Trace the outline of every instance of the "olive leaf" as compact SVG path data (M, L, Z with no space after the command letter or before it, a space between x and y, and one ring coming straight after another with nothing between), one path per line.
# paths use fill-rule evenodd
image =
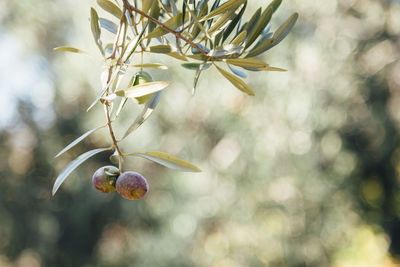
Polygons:
M168 45L157 45L155 46L151 46L150 48L150 52L154 53L158 53L167 54L171 52L172 52L172 46Z
M257 39L267 26L271 19L273 14L281 4L282 0L273 0L275 1L271 2L269 6L265 9L257 23L252 33L249 37L245 48L248 48Z
M194 79L192 91L192 95L194 95L195 94L198 82L201 72L208 69L212 64L210 63L204 63L199 65L197 70L196 71L195 77Z
M228 12L232 13L233 12L241 5L246 2L248 1L246 0L231 0L220 6L208 14L208 15L201 19L201 21L207 20L224 13Z
M231 44L233 45L240 46L242 42L246 39L247 33L245 30L239 34L232 40Z
M229 64L230 64L238 66L245 68L254 68L259 69L264 68L268 66L268 64L262 61L253 59L243 58L237 58L235 59L225 59L223 60Z
M59 46L61 47L56 47L52 49L55 51L59 51L75 53L88 54L84 51L73 47L65 46Z
M111 21L107 19L103 18L99 18L99 22L101 27L105 29L114 34L117 34L118 30L118 25Z
M222 41L225 41L232 32L236 26L237 26L241 19L247 6L247 2L245 2L245 3L238 14L235 17L231 22L224 32L223 35Z
M172 29L175 29L182 25L184 23L182 19L184 14L180 13L178 14L164 22L164 24L168 27ZM148 34L146 37L148 39L162 36L168 33L168 31L160 27L158 27ZM187 21L187 17L186 15L186 19Z
M152 161L169 168L180 171L187 172L201 172L201 169L200 169L196 166L190 163L170 155L166 153L160 152L139 151L139 152L134 153L126 155L127 156L132 156L141 157Z
M248 94L249 95L254 96L255 94L253 90L244 82L243 81L232 74L222 69L216 65L214 64L220 73L229 81L236 87L240 90Z
M88 131L76 139L63 149L55 156L56 158L63 154L72 148L83 140L91 134L100 129L105 127L107 125L102 125Z
M293 27L295 24L298 18L298 13L294 13L287 21L280 26L271 39L266 39L264 42L260 43L254 47L250 51L246 56L247 57L253 57L258 55L266 51L280 43L287 35Z
M67 165L67 166L57 177L52 190L53 197L61 185L71 173L73 171L80 165L85 161L91 157L97 154L111 149L107 148L98 148L100 149L95 149L82 154L74 160Z
M150 9L152 5L154 0L143 0L142 3L142 11L146 13L148 13L148 12Z
M238 76L243 78L247 78L247 75L243 72L235 68L228 64L228 66L233 73Z
M168 68L169 67L163 64L157 63L151 63L149 64L137 64L129 65L129 66L137 68L154 68L163 70L167 70Z
M117 18L120 19L122 15L122 12L120 8L110 1L108 0L97 0L98 5L104 10L108 12Z
M95 9L93 8L91 8L90 18L91 28L92 34L96 44L98 47L102 55L104 56L104 51L102 47L102 43L100 39L101 34L101 30L99 24L99 18L97 13Z
M151 82L145 83L138 85L133 86L126 89L117 91L115 94L119 96L134 98L140 97L154 93L162 90L169 86L172 82L162 81L158 81L154 82Z
M181 66L187 69L192 70L197 70L201 64L199 63L182 63Z
M152 113L157 105L160 99L161 95L161 91L154 93L148 102L147 102L142 111L136 118L134 122L133 122L125 133L121 140L125 139L126 137L134 131L141 125L145 122Z

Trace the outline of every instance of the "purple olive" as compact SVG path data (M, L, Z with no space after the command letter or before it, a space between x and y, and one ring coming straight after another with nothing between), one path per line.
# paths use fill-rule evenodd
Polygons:
M92 178L92 182L95 188L100 191L104 193L108 193L112 192L116 190L115 185L117 178L119 174L119 169L114 166L106 166L99 168L94 174Z
M116 185L116 189L119 194L126 199L135 200L142 198L148 191L149 187L146 179L140 174L136 172L128 171L130 172L125 172L120 175L117 180Z

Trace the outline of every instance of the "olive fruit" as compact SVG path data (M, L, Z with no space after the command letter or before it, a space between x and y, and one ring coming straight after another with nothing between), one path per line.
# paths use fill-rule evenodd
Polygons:
M126 199L135 200L142 198L148 191L149 187L146 179L140 174L136 172L129 171L121 174L118 178L116 184L116 189L119 194Z
M134 78L132 86L133 85L138 85L150 82L154 81L153 80L152 76L148 73L144 71L141 71L137 72ZM136 98L139 104L143 104L147 102L151 98L152 94L148 95L147 95L139 97Z
M112 192L116 190L115 185L117 178L119 174L119 169L114 166L106 166L99 168L94 174L92 178L92 182L95 188L100 191L104 193L108 193Z

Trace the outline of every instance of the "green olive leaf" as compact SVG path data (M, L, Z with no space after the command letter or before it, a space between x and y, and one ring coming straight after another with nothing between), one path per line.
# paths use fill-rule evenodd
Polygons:
M188 61L188 59L186 57L182 55L178 52L172 52L167 54L165 54L176 59L183 61Z
M241 58L237 58L235 59L225 59L223 60L229 64L230 64L245 68L252 68L259 69L264 68L268 66L268 64L262 61L253 59Z
M99 18L97 13L95 9L93 8L91 8L90 18L91 28L91 29L95 42L99 49L102 55L104 56L104 51L102 47L102 43L100 39L101 33L101 31L99 23Z
M180 13L178 14L164 22L165 25L174 30L179 27L184 23L183 21L183 17L182 13ZM148 39L158 37L160 37L168 33L168 31L160 27L158 27L156 28L145 37ZM187 17L189 16L185 16L187 21Z
M151 63L149 64L130 64L127 66L138 68L154 68L163 70L167 70L168 68L169 67L163 64L157 63Z
M246 2L248 1L246 0L231 0L220 6L208 14L208 15L201 19L201 21L203 21L207 20L224 13L226 14L226 12L233 12L241 5Z
M298 13L294 13L291 17L289 17L287 21L281 25L273 35L274 45L276 45L282 41L288 34L295 24L298 18Z
M154 53L158 53L167 54L171 52L172 52L172 47L169 45L157 45L155 46L151 46L150 48L150 52Z
M61 185L66 179L70 174L73 171L80 165L85 161L91 157L99 153L109 150L109 148L98 148L100 149L95 149L82 154L74 160L67 165L67 166L57 177L52 190L53 197Z
M295 24L298 18L298 13L294 13L287 21L280 26L271 39L267 39L263 42L259 44L252 48L248 54L247 53L246 57L253 57L259 55L264 52L270 49L280 43L288 34Z
M228 66L233 73L238 76L243 78L247 78L247 74L246 74L243 72L235 68L228 64Z
M75 53L88 54L84 51L73 47L63 46L59 46L61 47L56 47L52 49L55 51L59 51Z
M146 13L148 13L148 12L153 4L153 1L155 0L143 0L142 3L142 11Z
M181 66L187 69L192 70L197 70L199 68L200 64L201 63L184 63L182 64L181 65Z
M141 157L152 161L169 168L180 171L187 172L201 172L201 170L196 166L190 163L170 155L166 153L160 152L139 151L139 152L134 153L126 155L128 156L132 156Z
M54 157L56 158L63 154L79 143L91 134L100 129L105 127L105 125L103 125L90 130L85 133L76 139L63 149Z
M214 64L220 73L229 81L236 87L240 90L248 94L249 95L254 96L255 94L253 90L244 82L239 78L232 74L222 69L216 65Z
M136 118L134 122L133 122L125 133L121 140L125 139L126 137L134 131L141 125L145 122L152 113L156 107L160 99L162 91L160 91L153 94L150 99L145 105L142 111Z
M245 30L243 31L236 36L231 42L232 45L240 46L245 39L246 39L247 33Z
M224 42L228 37L237 25L241 19L247 6L247 2L245 2L245 3L238 14L236 16L231 22L224 32L223 35L222 41Z
M97 0L98 5L104 10L111 14L117 18L120 19L122 15L122 12L120 8L110 1L108 0Z
M117 34L118 30L118 25L111 21L107 19L103 18L99 18L99 22L101 27L114 34Z
M288 70L274 67L266 66L268 67L261 68L258 70L265 71L274 71L285 72Z
M158 81L154 82L151 82L145 83L138 85L133 86L126 89L117 91L115 95L126 97L135 98L140 97L154 93L162 90L169 86L172 82L162 81Z
M275 1L271 2L269 6L265 9L257 23L253 31L249 37L247 42L245 48L248 48L257 39L267 26L271 19L273 14L281 4L282 0L273 0Z

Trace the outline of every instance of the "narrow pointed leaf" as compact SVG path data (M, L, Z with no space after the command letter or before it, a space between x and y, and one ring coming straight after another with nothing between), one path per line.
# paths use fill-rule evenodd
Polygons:
M93 8L91 8L91 18L90 16L91 29L95 42L99 49L102 55L104 56L104 51L102 47L101 40L100 41L101 30L99 24L99 20L98 15L95 9Z
M197 37L200 32L204 32L202 33L209 39L210 39L208 35L207 31L203 26L205 22L200 22L200 19L208 13L208 8L207 1L203 1L198 5L198 9L197 16L189 9L189 11L195 22L195 26L192 31L191 34L194 40Z
M96 42L97 44L100 38L101 32L99 25L99 18L97 13L95 9L93 8L91 8L91 21L90 19L91 24L91 28L93 36Z
M231 0L220 6L214 10L202 19L202 21L207 20L224 13L229 11L234 10L244 3L248 1L246 0Z
M192 70L196 70L200 67L200 63L185 63L181 64L181 66L187 69Z
M156 19L158 19L160 15L160 8L158 0L154 0L150 10L150 16ZM152 32L157 25L153 22L149 22L148 31L149 33ZM150 41L149 39L147 45L148 45ZM144 18L143 16L142 19Z
M188 59L184 56L177 52L172 52L167 54L165 54L176 59L184 61L188 61Z
M139 64L129 65L129 66L137 68L153 68L165 70L169 67L163 64L157 63L151 63L149 64Z
M53 48L54 51L59 51L75 53L88 54L84 51L73 47L64 46L60 46L60 47Z
M213 57L224 57L230 55L236 54L240 54L243 50L243 47L239 46L231 45L233 44L229 44L222 47L218 47L212 50L208 53L208 56Z
M230 22L236 15L233 10L232 12L227 12L220 17L212 26L208 31L208 34L212 37L219 33L226 28L229 24L226 23Z
M158 53L167 54L171 52L172 52L172 47L169 45L157 45L155 46L151 46L150 48L150 52L154 53Z
M91 134L100 129L105 127L105 125L101 126L100 126L88 131L76 139L63 149L55 156L56 158L63 154L79 143Z
M253 68L260 69L268 66L268 64L262 61L253 59L241 58L238 58L234 59L227 59L223 60L230 64L238 66L245 68Z
M116 5L110 1L108 0L97 0L98 5L103 9L113 15L117 18L120 19L122 15L122 12L120 8Z
M53 197L61 185L71 173L73 171L80 165L85 161L91 157L99 153L109 150L109 148L98 148L100 149L95 149L87 152L81 155L77 158L68 164L66 168L60 173L58 177L57 177L52 190Z
M114 34L117 34L118 30L118 25L111 21L107 19L103 18L99 18L99 22L101 27Z
M270 49L280 43L288 34L295 24L297 20L298 16L298 13L294 13L287 21L280 26L271 39L267 39L262 43L261 43L250 50L246 57L253 57L258 55Z
M192 95L194 95L195 94L198 82L201 72L208 69L212 64L210 63L204 63L200 65L197 70L195 75L192 91Z
M245 39L247 35L247 32L245 31L243 31L234 38L231 43L233 45L240 46Z
M267 66L268 67L265 67L258 70L265 71L274 71L285 72L288 70L284 69L283 69L275 67L271 67Z
M120 90L116 92L116 95L121 96L133 98L141 97L147 95L163 90L171 84L171 82L163 81L158 81L154 82L150 82L138 85L133 86L124 90Z
M171 18L164 22L165 25L172 29L175 29L179 27L183 24L182 17L183 16L182 13L180 13L175 16ZM162 36L168 33L168 31L160 27L158 27L148 34L146 37L148 39ZM186 15L186 19L187 21L187 17Z
M215 65L219 72L236 87L240 90L252 96L256 95L255 94L253 90L244 82L239 78Z
M176 170L186 172L201 172L201 170L196 166L190 163L170 155L166 153L160 152L156 152L140 151L140 152L129 154L129 156L133 156L140 157L150 160L166 167Z
M222 42L226 40L231 33L238 24L243 15L244 12L247 6L247 2L245 2L245 3L240 11L236 16L231 22L224 32L222 40Z
M282 41L288 34L295 24L298 18L298 13L294 13L287 21L280 26L273 36L274 41L274 45L276 45Z
M253 34L254 31L256 27L260 20L261 16L261 8L259 8L253 15L250 20L249 20L245 29L245 30L248 34L248 39L250 39Z
M274 0L264 11L261 16L254 30L251 35L250 35L246 44L246 48L250 47L250 45L254 43L254 42L261 34L267 26L271 19L273 14L277 9L281 3L283 1L281 0Z
M243 78L247 78L247 75L243 72L235 68L228 64L228 66L233 73L238 76Z
M148 102L147 102L142 111L137 117L134 122L133 122L125 133L121 141L134 131L141 125L145 122L152 113L159 102L161 95L161 91L154 93Z
M142 11L146 13L148 13L148 12L150 9L152 5L154 0L143 0L142 3Z

